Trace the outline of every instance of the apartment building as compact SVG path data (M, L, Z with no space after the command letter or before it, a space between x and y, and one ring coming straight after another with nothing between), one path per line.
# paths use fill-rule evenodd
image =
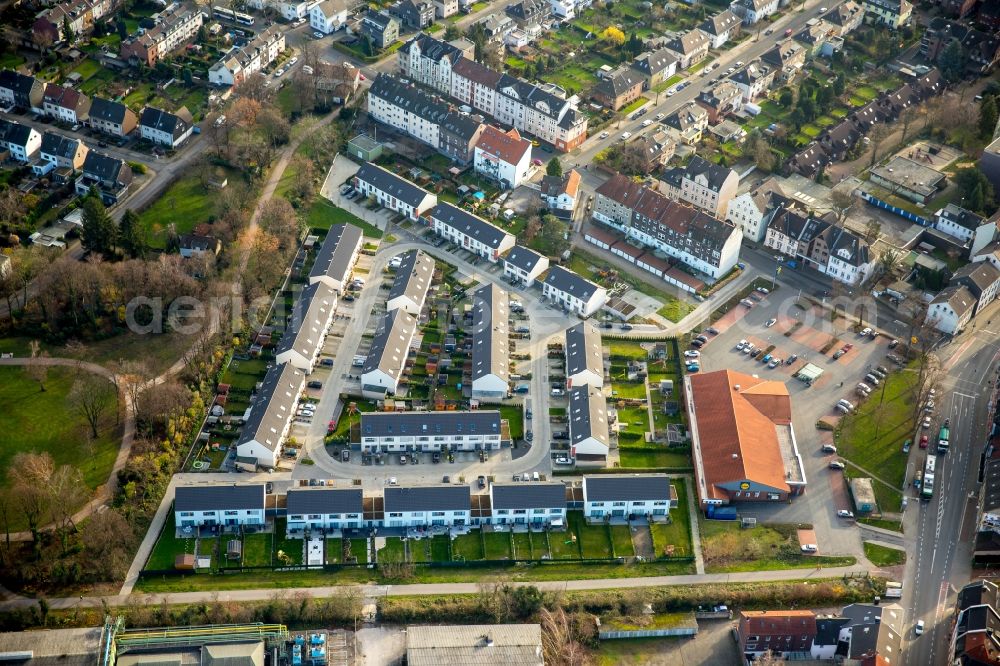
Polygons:
M580 185L582 181L582 176L577 170L572 169L560 177L547 175L543 177L540 189L542 203L556 216L567 220L572 219L576 208L580 192Z
M256 459L258 466L266 468L276 467L301 396L305 386L305 374L290 363L281 363L268 369L260 388L251 400L250 413L237 441L237 456Z
M400 27L399 21L388 13L384 11L369 10L364 16L361 22L361 34L370 38L375 47L382 49L388 48L399 39Z
M712 48L721 48L726 42L735 37L739 36L741 25L741 18L736 15L732 10L727 9L706 19L699 27L702 32L709 36Z
M343 295L361 251L363 240L363 232L359 227L349 224L336 224L331 227L318 251L309 275L309 284L324 283L339 295Z
M768 652L778 657L789 655L810 654L818 632L816 615L813 611L803 610L766 610L762 611L741 611L737 633L742 655L748 660L757 658Z
M502 254L513 248L516 237L483 219L447 202L442 202L430 211L431 226L437 234L494 263L498 262Z
M866 23L871 24L885 26L893 29L897 29L908 24L912 16L913 4L907 0L863 0L862 4L864 11L864 19Z
M178 6L153 16L155 25L142 33L124 40L120 46L119 57L133 64L141 64L150 67L170 56L173 52L195 40L204 20L203 11L194 11Z
M370 162L365 162L356 173L353 180L354 186L366 197L373 197L381 206L400 213L412 221L417 221L421 218L437 204L436 196L405 179L385 169Z
M452 73L452 69L459 60L466 56L464 51L448 42L436 39L424 33L419 33L404 45L398 52L398 65L402 77L424 84L444 94L450 94Z
M75 40L92 33L95 22L118 11L122 3L118 0L68 0L61 3L52 5L38 13L32 27L32 33L35 44L50 46L58 42L69 39L71 35L66 32L67 27Z
M602 521L608 518L626 519L632 517L645 518L657 521L666 520L670 509L678 507L676 493L672 488L669 477L664 474L616 474L612 475L584 476L582 485L583 493L584 515L589 521Z
M469 525L471 521L471 493L469 485L442 485L401 487L397 486L389 486L383 492L385 527L401 527Z
M863 283L873 271L875 262L865 241L848 230L831 224L823 220L810 217L789 205L783 205L772 217L766 231L764 245L803 263L844 283L854 285Z
M243 47L235 47L209 69L209 82L214 85L227 86L237 86L255 73L260 72L276 60L285 49L285 32L278 26L272 26L257 34L255 38Z
M613 111L617 111L640 97L647 79L642 73L631 68L623 66L604 75L593 89L592 94L595 101Z
M621 231L629 238L664 252L680 261L692 269L716 279L724 275L738 263L742 234L734 225L670 199L657 191L617 174L598 188L593 211L594 219Z
M286 525L286 535L302 537L318 532L322 534L345 529L357 529L363 527L363 490L359 487L345 487L341 488L323 487L299 487L288 490L286 497L287 520Z
M337 307L337 293L322 281L305 286L295 303L283 334L275 350L275 359L277 363L288 363L307 374L311 372L318 358Z
M928 307L926 320L935 328L948 335L957 335L966 328L971 321L976 311L977 299L965 285L953 283L937 294Z
M769 178L751 191L738 195L729 201L724 219L740 229L745 239L758 243L763 242L772 215L779 205L788 203L775 179Z
M498 410L475 410L471 411L404 412L370 412L361 414L357 437L351 437L367 452L433 452L495 450L500 448L504 441L505 433Z
M542 291L543 297L559 305L567 312L572 312L581 317L588 317L594 314L604 306L608 299L607 290L569 270L558 265L551 266L542 284Z
M494 284L486 284L473 293L472 364L472 398L480 400L499 401L507 398L510 392L510 363L509 349L510 341L508 325L509 317L509 293Z
M544 88L505 74L498 83L495 118L502 123L552 144L558 151L567 152L582 144L586 137L587 118L576 109L576 97L568 100L561 96L561 91L553 91L550 85Z
M487 125L483 130L474 149L474 168L476 172L497 184L503 189L515 189L528 179L531 165L532 146L531 142L521 137L516 128L505 132L491 125Z
M526 247L516 244L504 258L504 277L516 279L526 288L531 287L537 278L549 268L548 258Z
M227 528L251 526L256 527L265 525L265 484L235 484L228 484L188 486L180 485L175 488L174 502L175 524L181 528L206 527L223 527Z
M644 78L643 90L648 90L658 85L673 76L676 72L678 60L670 49L662 48L657 50L643 53L637 56L633 61L631 66Z
M769 67L757 61L748 64L730 76L728 80L737 87L741 94L741 102L751 102L767 94L774 80L774 71Z
M693 29L668 41L665 46L678 60L677 68L683 70L687 69L705 59L711 46L712 40L711 36L698 29Z
M566 518L566 484L556 481L549 482L515 483L492 483L489 492L492 515L491 523L495 525L529 525L536 527L546 525L556 527L564 525Z
M695 155L686 166L674 168L666 171L662 181L670 198L687 202L702 210L706 211L717 218L724 218L730 201L736 195L739 185L739 175L735 170L715 164Z

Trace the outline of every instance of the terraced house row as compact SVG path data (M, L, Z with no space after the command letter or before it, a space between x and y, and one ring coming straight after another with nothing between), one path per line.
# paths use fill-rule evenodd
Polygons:
M554 480L523 483L492 483L485 493L472 493L468 485L437 484L387 487L378 495L366 495L360 487L309 486L292 488L287 491L284 505L270 510L263 484L225 484L176 487L174 506L176 525L181 528L221 526L225 528L264 527L272 516L286 516L286 536L294 538L349 529L426 527L432 526L525 525L558 529L564 527L567 511L580 509L589 521L595 522L613 519L645 518L653 521L666 521L670 510L678 507L676 491L665 474L585 476L577 488Z
M535 137L552 145L559 151L567 152L582 144L587 136L587 119L577 108L578 99L574 96L568 98L562 89L551 84L537 85L491 69L470 58L466 50L421 33L401 48L399 54L399 65L402 76L450 97L462 104L524 134Z

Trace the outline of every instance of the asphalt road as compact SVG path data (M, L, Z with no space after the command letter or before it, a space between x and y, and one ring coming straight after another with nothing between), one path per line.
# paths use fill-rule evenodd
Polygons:
M917 503L917 510L908 516L905 528L909 533L917 535L917 543L906 569L904 600L910 618L905 638L908 643L906 663L915 666L945 662L950 638L956 593L969 579L971 572L971 546L975 528L979 457L986 437L990 400L993 390L986 382L996 380L994 369L1000 356L1000 344L997 331L981 329L960 338L940 351L940 357L949 370L939 402L943 408L931 431L932 443L942 418L951 417L951 448L947 454L939 457L936 473L937 491L931 501ZM918 638L912 633L912 626L920 618L927 624L924 635ZM995 304L978 317L982 321L1000 315L1000 308Z
M657 122L646 128L642 128L642 121L653 118L658 112L669 115L687 103L695 100L711 79L717 77L738 61L749 62L759 57L782 39L785 31L790 28L796 32L805 26L807 21L818 16L822 0L806 1L804 10L791 9L786 16L771 24L766 24L764 30L773 29L773 34L765 36L762 30L758 38L753 37L731 48L726 49L714 62L719 63L719 67L703 77L702 70L686 78L692 84L670 97L665 94L658 95L658 104L655 97L652 103L646 105L647 113L639 119L622 121L607 130L611 135L602 140L597 133L566 157L565 163L578 168L591 164L595 155L621 140L621 134L627 130L633 137L657 129Z

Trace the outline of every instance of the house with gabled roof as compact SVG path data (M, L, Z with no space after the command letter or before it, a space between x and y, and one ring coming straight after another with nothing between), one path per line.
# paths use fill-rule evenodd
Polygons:
M403 29L410 30L421 30L431 25L434 21L435 9L429 2L423 2L419 0L400 0L389 7L389 13L398 19Z
M668 41L664 46L678 59L678 68L684 70L704 60L707 55L712 43L712 37L698 29L693 29Z
M838 36L843 37L858 28L862 24L864 17L864 10L860 5L852 0L847 0L834 7L822 17L828 22L834 26Z
M785 199L781 188L776 179L770 177L752 190L739 195L730 200L726 212L725 219L735 225L742 231L744 238L759 243L763 241L766 234L771 215L776 211L779 203Z
M644 79L643 90L648 90L658 85L673 76L676 72L678 59L670 49L662 48L654 51L648 51L636 56L632 63L631 67L639 73Z
M361 34L370 38L377 49L386 49L399 39L400 27L400 22L386 11L376 11L370 9L363 17L361 23Z
M186 485L178 485L174 492L174 503L175 525L180 528L207 527L257 527L265 525L265 484L234 484Z
M724 217L729 201L736 195L740 180L739 175L735 170L718 165L695 155L687 165L668 170L664 175L662 181L666 187L666 193L669 197L687 202L720 218Z
M848 152L852 150L862 136L855 123L849 119L845 119L835 126L824 131L820 137L819 142L827 156L833 161L843 161L847 158Z
M499 228L483 219L447 202L442 202L430 211L431 226L437 234L494 263L499 261L502 254L513 248L515 244L515 236Z
M181 145L192 135L194 127L190 113L183 107L176 114L148 106L142 110L139 122L140 136L147 141L173 149Z
M473 317L471 362L472 366L471 394L474 399L497 402L508 397L510 390L510 341L508 325L509 319L509 293L492 283L483 286L474 292L472 313Z
M520 245L516 245L503 259L504 265L504 277L518 280L526 288L531 287L537 278L549 268L549 259L535 251Z
M71 124L83 123L88 119L91 101L88 96L72 88L50 83L45 86L42 108L45 115L59 121Z
M290 363L283 363L271 367L267 372L259 390L251 401L250 412L237 440L237 456L255 459L260 467L275 468L280 458L290 426L305 385L305 374Z
M612 519L646 518L655 521L663 521L667 519L670 509L678 506L677 494L666 474L609 474L607 475L585 475L582 482L584 515L590 521L601 521Z
M376 399L381 399L396 393L417 327L417 319L402 309L396 309L386 313L378 325L360 375L361 386L363 396Z
M588 386L599 389L603 388L605 375L602 339L599 329L591 322L585 321L567 329L565 335L566 339L565 352L566 359L565 372L567 388Z
M684 105L676 111L665 118L663 122L669 129L673 131L682 143L693 146L700 142L704 130L708 127L709 119L709 114L704 108L692 101Z
M570 446L570 453L578 466L597 466L602 467L606 465L608 452L611 446L610 427L605 396L599 388L585 385L568 389L569 403L568 407Z
M547 526L561 527L565 524L567 504L565 483L557 481L517 483L492 483L489 492L492 511L491 523L495 525L530 525L534 527Z
M408 527L469 525L471 521L471 494L469 485L452 485L440 484L424 486L387 486L384 491L385 527L394 528Z
M950 335L957 335L969 324L976 311L977 299L964 284L953 283L936 295L928 307L926 320L935 328L943 333Z
M830 158L820 144L814 141L809 144L798 153L792 156L788 163L789 169L806 177L813 177L822 168L830 163Z
M46 83L34 77L12 70L5 69L0 71L0 106L6 107L10 106L29 111L43 112L43 100L45 95Z
M343 295L361 251L363 240L363 231L353 224L334 224L328 231L318 251L309 275L310 284L322 282L332 289L339 295Z
M969 247L969 257L973 256L996 238L998 233L997 220L992 217L988 219L952 203L948 203L945 207L936 211L933 223L935 229L956 239L962 244Z
M699 25L699 29L711 38L711 47L716 49L720 48L729 40L739 36L742 20L732 10L726 9L719 13L707 18Z
M760 611L741 611L736 632L742 655L748 660L755 659L768 652L779 657L795 654L809 654L817 634L817 616L812 610L762 610Z
M639 98L646 82L646 78L639 72L629 67L620 67L602 77L592 91L592 96L596 102L615 112Z
M324 34L330 34L338 30L346 25L350 9L354 5L346 0L324 0L314 3L309 10L310 27Z
M804 66L807 52L804 47L790 39L786 39L776 43L776 45L761 56L761 62L771 67L775 72L775 76L787 81L795 76Z
M87 123L94 130L113 136L124 137L132 133L138 125L138 117L129 107L120 102L107 100L99 97L94 97L91 102L91 106Z
M98 191L105 205L113 205L124 199L133 181L133 173L131 167L124 161L95 150L89 150L84 160L80 175L75 182L75 192L81 196L86 196L93 187Z
M415 317L419 317L426 301L427 294L431 285L435 269L435 263L433 257L421 250L410 250L402 255L386 300L386 311L401 309Z
M744 24L749 25L753 25L778 11L779 0L734 0L730 6L731 11L741 18Z
M32 167L35 175L44 175L55 169L67 169L70 174L82 168L84 162L89 149L83 141L75 137L66 136L47 129L41 139L38 161Z
M579 171L571 169L560 177L547 175L543 177L540 187L540 193L543 204L555 215L563 219L572 219L579 197L582 177Z
M805 471L792 426L791 402L787 388L782 381L763 380L731 369L685 376L685 398L689 415L696 488L700 504L704 508L736 502L783 502L804 492L806 485Z
M474 150L474 170L479 174L498 184L503 189L512 189L518 187L527 180L531 164L532 146L531 142L521 137L517 129L512 128L506 132L491 125L486 125L479 137Z
M288 363L306 373L311 372L321 350L337 306L337 293L324 282L316 282L305 287L295 302L284 332L275 350L277 363Z
M290 538L301 538L318 532L324 534L338 530L363 528L363 492L361 487L299 487L289 489L286 496L286 509L287 513L286 536Z
M10 156L14 159L21 162L27 162L33 158L40 149L43 137L32 127L0 117L0 149L5 149L10 152Z
M437 196L384 168L366 161L355 174L353 181L355 187L366 197L374 197L381 206L400 213L412 221L417 221L437 204Z
M562 307L565 311L574 313L582 317L589 317L601 309L608 300L608 295L606 289L561 266L550 266L549 272L543 280L542 289L543 297Z

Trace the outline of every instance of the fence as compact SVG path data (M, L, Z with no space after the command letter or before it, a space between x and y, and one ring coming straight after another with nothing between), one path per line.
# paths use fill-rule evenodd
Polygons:
M931 222L925 218L919 216L901 208L894 206L874 196L867 192L861 191L861 198L871 205L890 212L905 219L925 227L931 226Z

